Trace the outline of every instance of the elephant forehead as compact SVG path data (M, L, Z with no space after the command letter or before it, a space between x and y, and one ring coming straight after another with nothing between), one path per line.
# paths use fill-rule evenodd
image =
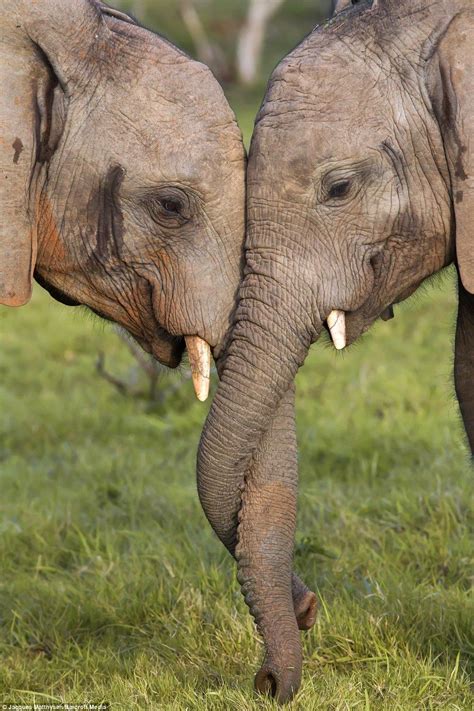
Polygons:
M368 150L377 148L393 134L395 124L399 126L406 122L403 101L384 73L382 77L374 76L373 71L357 72L354 67L342 62L347 71L342 80L330 75L327 63L321 59L317 64L305 62L294 67L290 64L278 71L277 78L273 81L257 121L252 147L249 174L251 180L257 164L259 173L266 170L277 171L287 178L295 177L302 180L311 178L311 169L326 161L361 159Z
M354 131L352 125L352 117L339 117L335 120L325 120L323 116L312 113L277 125L263 123L257 128L251 150L248 174L249 185L255 184L256 190L266 174L272 183L276 180L287 186L293 184L309 186L313 181L315 172L322 166L328 168L363 160L380 147L389 134L385 122L377 119L365 124L363 130Z
M191 151L184 141L181 146L179 142L174 146L158 144L149 152L146 159L142 164L140 170L144 183L153 182L164 182L168 181L185 184L196 187L201 193L207 188L214 189L223 195L229 183L243 185L244 181L244 161L239 162L227 160L225 154L217 152L209 153L202 144L197 144Z
M168 130L150 130L149 134L138 131L134 135L130 130L108 147L106 160L108 164L121 166L125 173L124 188L152 188L156 186L170 183L194 188L204 199L224 199L228 194L233 202L244 202L245 170L245 155L242 142L235 141L232 148L228 148L209 138L204 140L202 131L190 132L184 127L176 125ZM100 140L96 138L97 151L100 149ZM104 128L103 141L107 138L108 133Z
M234 115L221 91L206 92L202 87L189 87L185 90L174 90L170 87L168 93L165 87L148 86L135 92L134 96L124 95L124 101L118 104L113 96L110 105L110 110L118 126L126 123L131 138L140 142L152 151L164 151L169 146L175 151L187 150L189 156L201 153L204 160L210 150L219 155L235 155L243 152L242 136Z
M90 141L98 152L106 146L109 157L115 156L116 161L132 174L148 176L147 181L156 181L166 174L166 179L191 183L201 181L203 175L219 175L219 179L225 179L227 174L243 173L245 166L245 154L241 134L232 114L224 120L220 120L208 112L184 110L175 103L159 98L153 104L136 102L118 103L112 100L108 105L101 105L94 120L95 129L91 134ZM110 136L116 139L111 143Z
M136 101L138 97L145 101L154 100L158 97L181 106L187 106L193 102L193 97L200 103L204 100L215 103L212 108L217 111L231 112L219 84L208 67L201 63L192 59L164 38L140 26L129 24L125 26L109 18L116 31L108 47L110 51L106 59L109 77L114 85L114 90L121 85L125 101ZM120 74L116 71L120 65Z
M196 61L186 58L180 61L170 64L149 60L143 68L143 73L136 76L132 84L124 87L124 95L131 95L131 100L139 99L151 107L156 106L166 113L182 112L184 116L201 117L209 117L212 112L213 121L232 121L234 115L225 97L224 92L208 67Z
M373 115L375 110L387 107L397 88L388 79L386 74L374 73L371 68L359 69L349 65L341 66L338 74L335 68L327 66L323 61L315 65L311 63L306 63L296 69L291 66L278 75L272 82L259 116L259 123L268 124L298 120L311 121L341 122Z

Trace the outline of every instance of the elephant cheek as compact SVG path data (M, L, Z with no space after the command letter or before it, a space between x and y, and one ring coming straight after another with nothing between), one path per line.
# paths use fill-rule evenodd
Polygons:
M60 236L53 210L51 202L45 195L41 195L36 201L35 210L36 222L38 233L38 245L37 266L49 270L64 271L67 260L67 256L65 248Z

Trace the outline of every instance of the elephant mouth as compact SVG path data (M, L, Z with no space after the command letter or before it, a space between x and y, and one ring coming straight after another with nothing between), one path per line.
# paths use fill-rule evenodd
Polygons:
M151 309L154 316L155 330L151 345L150 352L162 364L172 369L177 368L182 362L184 354L187 350L188 359L195 392L197 399L202 402L206 401L209 394L212 356L215 350L215 344L212 345L206 340L191 330L180 335L172 334L162 326L159 320L159 312L154 301L154 286L150 285L150 299Z
M209 396L212 354L212 349L204 339L196 335L189 335L182 337L171 336L163 328L158 326L159 336L152 344L149 349L154 358L167 367L174 369L178 367L182 362L185 351L187 352L195 393L198 400L202 402L206 401Z
M185 350L187 352L195 393L198 400L202 402L206 401L209 395L211 370L212 350L208 343L203 339L196 335L180 337L174 337L168 334L166 339L159 339L152 344L151 351L152 355L164 365L171 368L176 368L181 364ZM164 330L159 326L160 331Z
M346 317L347 341L347 345L352 345L361 336L368 331L375 321L379 318L380 314L369 317L362 311L348 313Z
M172 335L154 318L150 336L150 323L144 332L148 335L137 333L127 329L141 347L165 367L176 369L181 365L185 353L187 350L195 392L198 400L205 401L209 393L212 349L206 341L197 335ZM49 292L54 299L68 306L81 306L81 303L73 299L44 279L39 273L35 272L36 281ZM96 308L89 306L87 307L100 318L109 321L114 321L109 316Z
M177 336L173 336L160 326L156 324L156 334L151 343L146 343L137 338L144 349L151 353L151 355L163 365L171 369L175 369L179 367L182 362L184 353L186 349L184 337Z
M404 301L412 296L420 286L421 282L404 289L396 295L392 294L390 301L385 300L385 305L379 301L371 300L355 311L334 311L329 315L324 324L332 339L336 349L341 350L347 346L352 345L361 336L367 332L377 320L390 321L395 317L394 306Z

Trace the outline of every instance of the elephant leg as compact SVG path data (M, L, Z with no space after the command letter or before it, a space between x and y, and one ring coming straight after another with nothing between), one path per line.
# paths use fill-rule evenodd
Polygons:
M458 316L455 345L455 381L456 391L471 451L474 457L474 296L465 290L460 279L458 292L459 296Z
M265 643L266 652L265 661L255 680L257 690L271 695L280 700L287 700L299 688L302 661L301 642L298 628L307 629L314 623L316 611L316 598L292 572L297 500L297 465L294 414L294 389L293 385L283 399L268 431L263 437L246 478L242 496L242 505L239 514L238 539L235 553L238 564L238 576L247 603Z

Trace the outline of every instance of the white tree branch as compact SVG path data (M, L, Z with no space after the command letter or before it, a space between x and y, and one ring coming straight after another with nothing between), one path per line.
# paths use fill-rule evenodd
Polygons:
M239 78L242 83L248 85L254 83L257 77L264 46L265 37L269 21L285 0L250 0L249 8L247 18L239 37L237 51L237 66Z

